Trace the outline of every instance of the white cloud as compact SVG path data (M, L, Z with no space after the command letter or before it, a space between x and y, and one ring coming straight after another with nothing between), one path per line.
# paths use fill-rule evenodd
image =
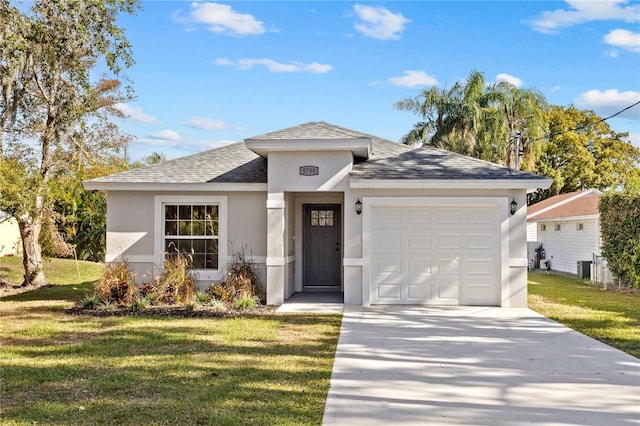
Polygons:
M142 108L130 106L130 105L122 103L118 103L113 106L120 111L125 117L134 121L145 124L150 124L158 122L155 117L148 115L144 113Z
M236 36L259 35L265 32L263 22L259 21L250 14L245 14L234 11L231 6L222 4L205 2L204 3L194 2L191 5L191 11L187 19L176 17L174 19L182 21L205 24L210 31L220 34Z
M437 80L433 77L428 75L422 71L418 70L405 70L402 77L392 77L388 79L388 82L396 86L406 87L427 86L434 86L438 84Z
M203 117L195 117L188 120L186 124L191 127L203 130L223 130L231 127L221 120L214 120L209 118Z
M181 140L181 138L178 133L172 130L168 129L163 130L156 132L148 134L151 139L165 141L177 141Z
M609 115L617 112L639 101L640 101L640 92L634 91L628 91L620 92L616 89L604 90L606 91L594 90L590 90L581 94L579 97L574 100L574 104L578 107L584 109L590 109L595 111L601 115ZM640 119L640 105L628 110L621 114L622 117Z
M628 5L628 0L596 1L574 0L566 0L569 9L558 9L551 11L545 11L528 22L532 29L544 33L556 33L562 28L568 27L581 24L592 21L615 20L629 22L640 22L640 4Z
M609 32L603 39L607 44L620 48L633 52L640 52L640 33L635 33L627 30L621 29L617 29Z
M561 90L561 86L556 86L552 87L549 91L549 93L555 93Z
M496 81L499 82L506 82L512 84L513 86L520 87L522 86L523 82L522 80L514 76L505 73L501 73L496 76Z
M357 4L353 6L359 20L354 24L354 28L365 36L377 39L386 40L394 40L400 38L400 34L411 20L407 19L400 13L393 13L384 7L374 6L368 6Z
M288 63L281 63L274 60L266 58L256 59L241 59L235 62L224 58L219 58L215 60L216 65L227 66L234 66L239 69L244 70L249 70L257 66L263 66L268 70L275 73L290 72L302 72L319 74L328 72L334 68L331 65L314 62L307 64L295 61Z
M634 133L630 132L628 137L627 140L632 144L638 148L640 148L640 133Z

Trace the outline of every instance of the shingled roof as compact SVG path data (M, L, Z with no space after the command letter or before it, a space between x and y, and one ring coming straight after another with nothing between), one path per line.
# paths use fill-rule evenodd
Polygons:
M94 179L87 182L98 183L267 183L266 160L246 148L245 143L239 142L188 156L182 157L162 163L148 166Z
M430 147L425 147L416 149L368 134L359 132L325 122L311 122L246 139L246 141L278 141L315 140L320 144L324 140L371 139L372 152L368 159L356 159L350 175L359 180L525 180L542 181L546 178L451 152ZM106 184L148 183L153 184L230 183L259 183L263 184L267 182L267 160L248 149L243 141L215 149L158 164L94 179L86 182L85 186L94 188Z
M554 219L559 219L572 217L593 216L599 215L599 203L601 192L597 190L593 189L585 191L579 191L558 195L547 199L528 207L527 218L530 221L538 221Z

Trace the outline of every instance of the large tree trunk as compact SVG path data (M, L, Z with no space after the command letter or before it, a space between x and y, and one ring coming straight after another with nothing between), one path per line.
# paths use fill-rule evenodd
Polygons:
M39 238L42 225L40 217L32 217L26 215L21 215L17 219L22 240L23 252L24 279L21 286L41 286L47 284L43 268L43 263L40 243Z

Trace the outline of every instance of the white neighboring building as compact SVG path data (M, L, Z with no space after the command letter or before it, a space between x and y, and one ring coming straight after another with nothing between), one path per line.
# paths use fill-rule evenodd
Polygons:
M0 256L16 256L22 254L22 246L18 224L14 218L6 218L4 219L0 219Z
M550 269L555 271L578 274L578 261L593 261L593 255L601 255L601 240L599 214L599 203L601 192L594 189L558 195L528 207L527 222L527 231L528 253L529 259L534 259L535 253L532 247L538 247L542 244L545 254L545 259L550 261Z

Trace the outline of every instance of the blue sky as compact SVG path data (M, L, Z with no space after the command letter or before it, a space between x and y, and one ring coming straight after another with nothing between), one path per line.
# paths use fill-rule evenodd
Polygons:
M394 103L433 85L448 86L465 79L473 69L483 72L488 83L505 78L522 88L538 88L551 104L593 109L604 118L640 100L640 1L615 1L429 1L351 2L345 1L231 2L143 1L141 10L135 17L123 16L119 22L132 42L136 64L125 73L133 80L137 100L119 107L129 117L119 121L123 129L136 137L129 150L130 159L137 160L155 151L172 158L212 148L260 134L311 121L325 121L398 141L419 118L393 108ZM631 133L631 142L640 147L640 105L609 121L615 131Z

